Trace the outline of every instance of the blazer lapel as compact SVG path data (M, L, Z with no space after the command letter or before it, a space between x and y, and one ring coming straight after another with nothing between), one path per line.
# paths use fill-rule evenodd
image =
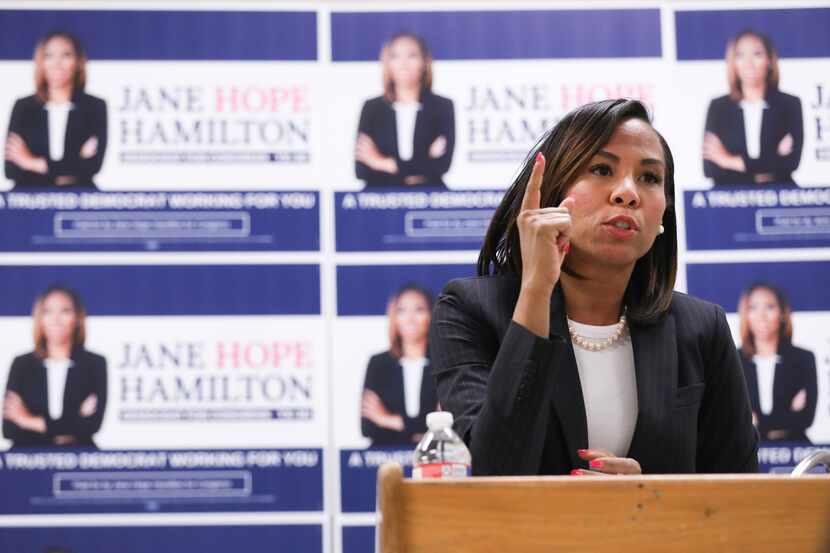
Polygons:
M585 466L585 461L578 457L577 450L588 447L587 423L585 407L577 366L567 326L565 306L561 288L558 285L551 299L550 336L558 346L552 364L554 368L552 398L553 406L559 418L572 467Z
M670 411L677 386L678 360L674 315L667 314L661 322L651 325L631 325L630 330L634 355L638 397L638 415L634 433L628 455L635 459L644 467L660 467L671 461L665 457L671 454L669 449L656 441L659 436L670 435L670 431L661 430L662 425L671 424L672 419Z

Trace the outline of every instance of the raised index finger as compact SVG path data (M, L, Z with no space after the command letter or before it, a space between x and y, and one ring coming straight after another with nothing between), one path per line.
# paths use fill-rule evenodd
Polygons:
M536 156L532 172L527 184L522 203L521 211L539 209L541 202L541 187L545 164L545 159L540 151Z

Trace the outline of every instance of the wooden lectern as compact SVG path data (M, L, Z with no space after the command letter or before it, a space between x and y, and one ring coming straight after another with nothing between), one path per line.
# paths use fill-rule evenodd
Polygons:
M404 479L400 464L386 464L378 472L378 544L380 553L492 553L521 552L525 553L654 552L733 552L737 553L786 552L830 552L830 475L808 475L796 479L789 476L747 475L579 477L513 477L418 481Z

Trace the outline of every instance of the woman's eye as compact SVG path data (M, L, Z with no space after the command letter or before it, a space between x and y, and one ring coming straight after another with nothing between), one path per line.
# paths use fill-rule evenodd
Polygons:
M662 177L654 173L647 172L643 174L643 180L650 184L658 184L662 183Z
M590 172L596 175L601 176L610 176L612 173L611 169L608 165L604 164L599 164L591 167Z

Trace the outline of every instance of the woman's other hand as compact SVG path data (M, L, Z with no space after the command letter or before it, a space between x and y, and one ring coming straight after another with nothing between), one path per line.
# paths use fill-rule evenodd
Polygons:
M378 149L371 137L364 133L359 133L356 144L355 153L356 160L364 164L373 170L393 174L398 172L397 164L393 158L384 156Z
M792 412L799 412L805 409L807 402L807 393L806 389L802 388L793 398L792 402L790 407Z
M399 415L392 414L388 411L380 398L374 391L368 390L364 390L361 402L361 416L371 421L379 427L386 428L391 430L400 431L404 429L404 423L403 418Z
M89 159L93 157L97 154L99 141L97 136L92 136L85 141L80 150L80 157L83 159Z
M446 153L447 141L446 137L442 135L436 138L430 146L428 153L430 158L436 159L442 157Z
M43 417L33 416L29 411L25 403L17 393L11 391L7 391L4 401L3 410L3 418L8 419L22 429L29 430L34 432L43 433L46 431L46 424Z
M706 160L713 162L721 168L738 172L746 172L746 168L743 159L739 156L731 154L724 146L719 137L713 133L707 132L704 137L702 157Z
M79 413L81 417L87 418L95 414L97 410L98 399L96 394L90 394L82 403L79 410Z
M792 153L794 144L794 140L791 134L787 133L782 139L779 143L777 147L777 152L779 156L783 157L787 156Z
M513 316L514 320L539 336L547 337L549 333L549 304L551 295L560 275L565 256L570 248L568 234L571 224L570 210L576 202L571 198L565 198L558 207L541 208L541 190L545 165L544 157L540 152L537 157L523 197L521 210L517 218L517 224L519 232L522 263L522 273L521 290Z
M590 470L581 469L577 469L571 472L572 475L596 475L600 476L617 475L638 475L643 473L640 464L634 459L630 458L618 457L606 450L602 449L585 449L583 450L578 450L579 457L589 462Z
M5 159L24 170L45 175L48 171L48 164L44 158L34 156L21 136L13 132L8 135L5 147Z

